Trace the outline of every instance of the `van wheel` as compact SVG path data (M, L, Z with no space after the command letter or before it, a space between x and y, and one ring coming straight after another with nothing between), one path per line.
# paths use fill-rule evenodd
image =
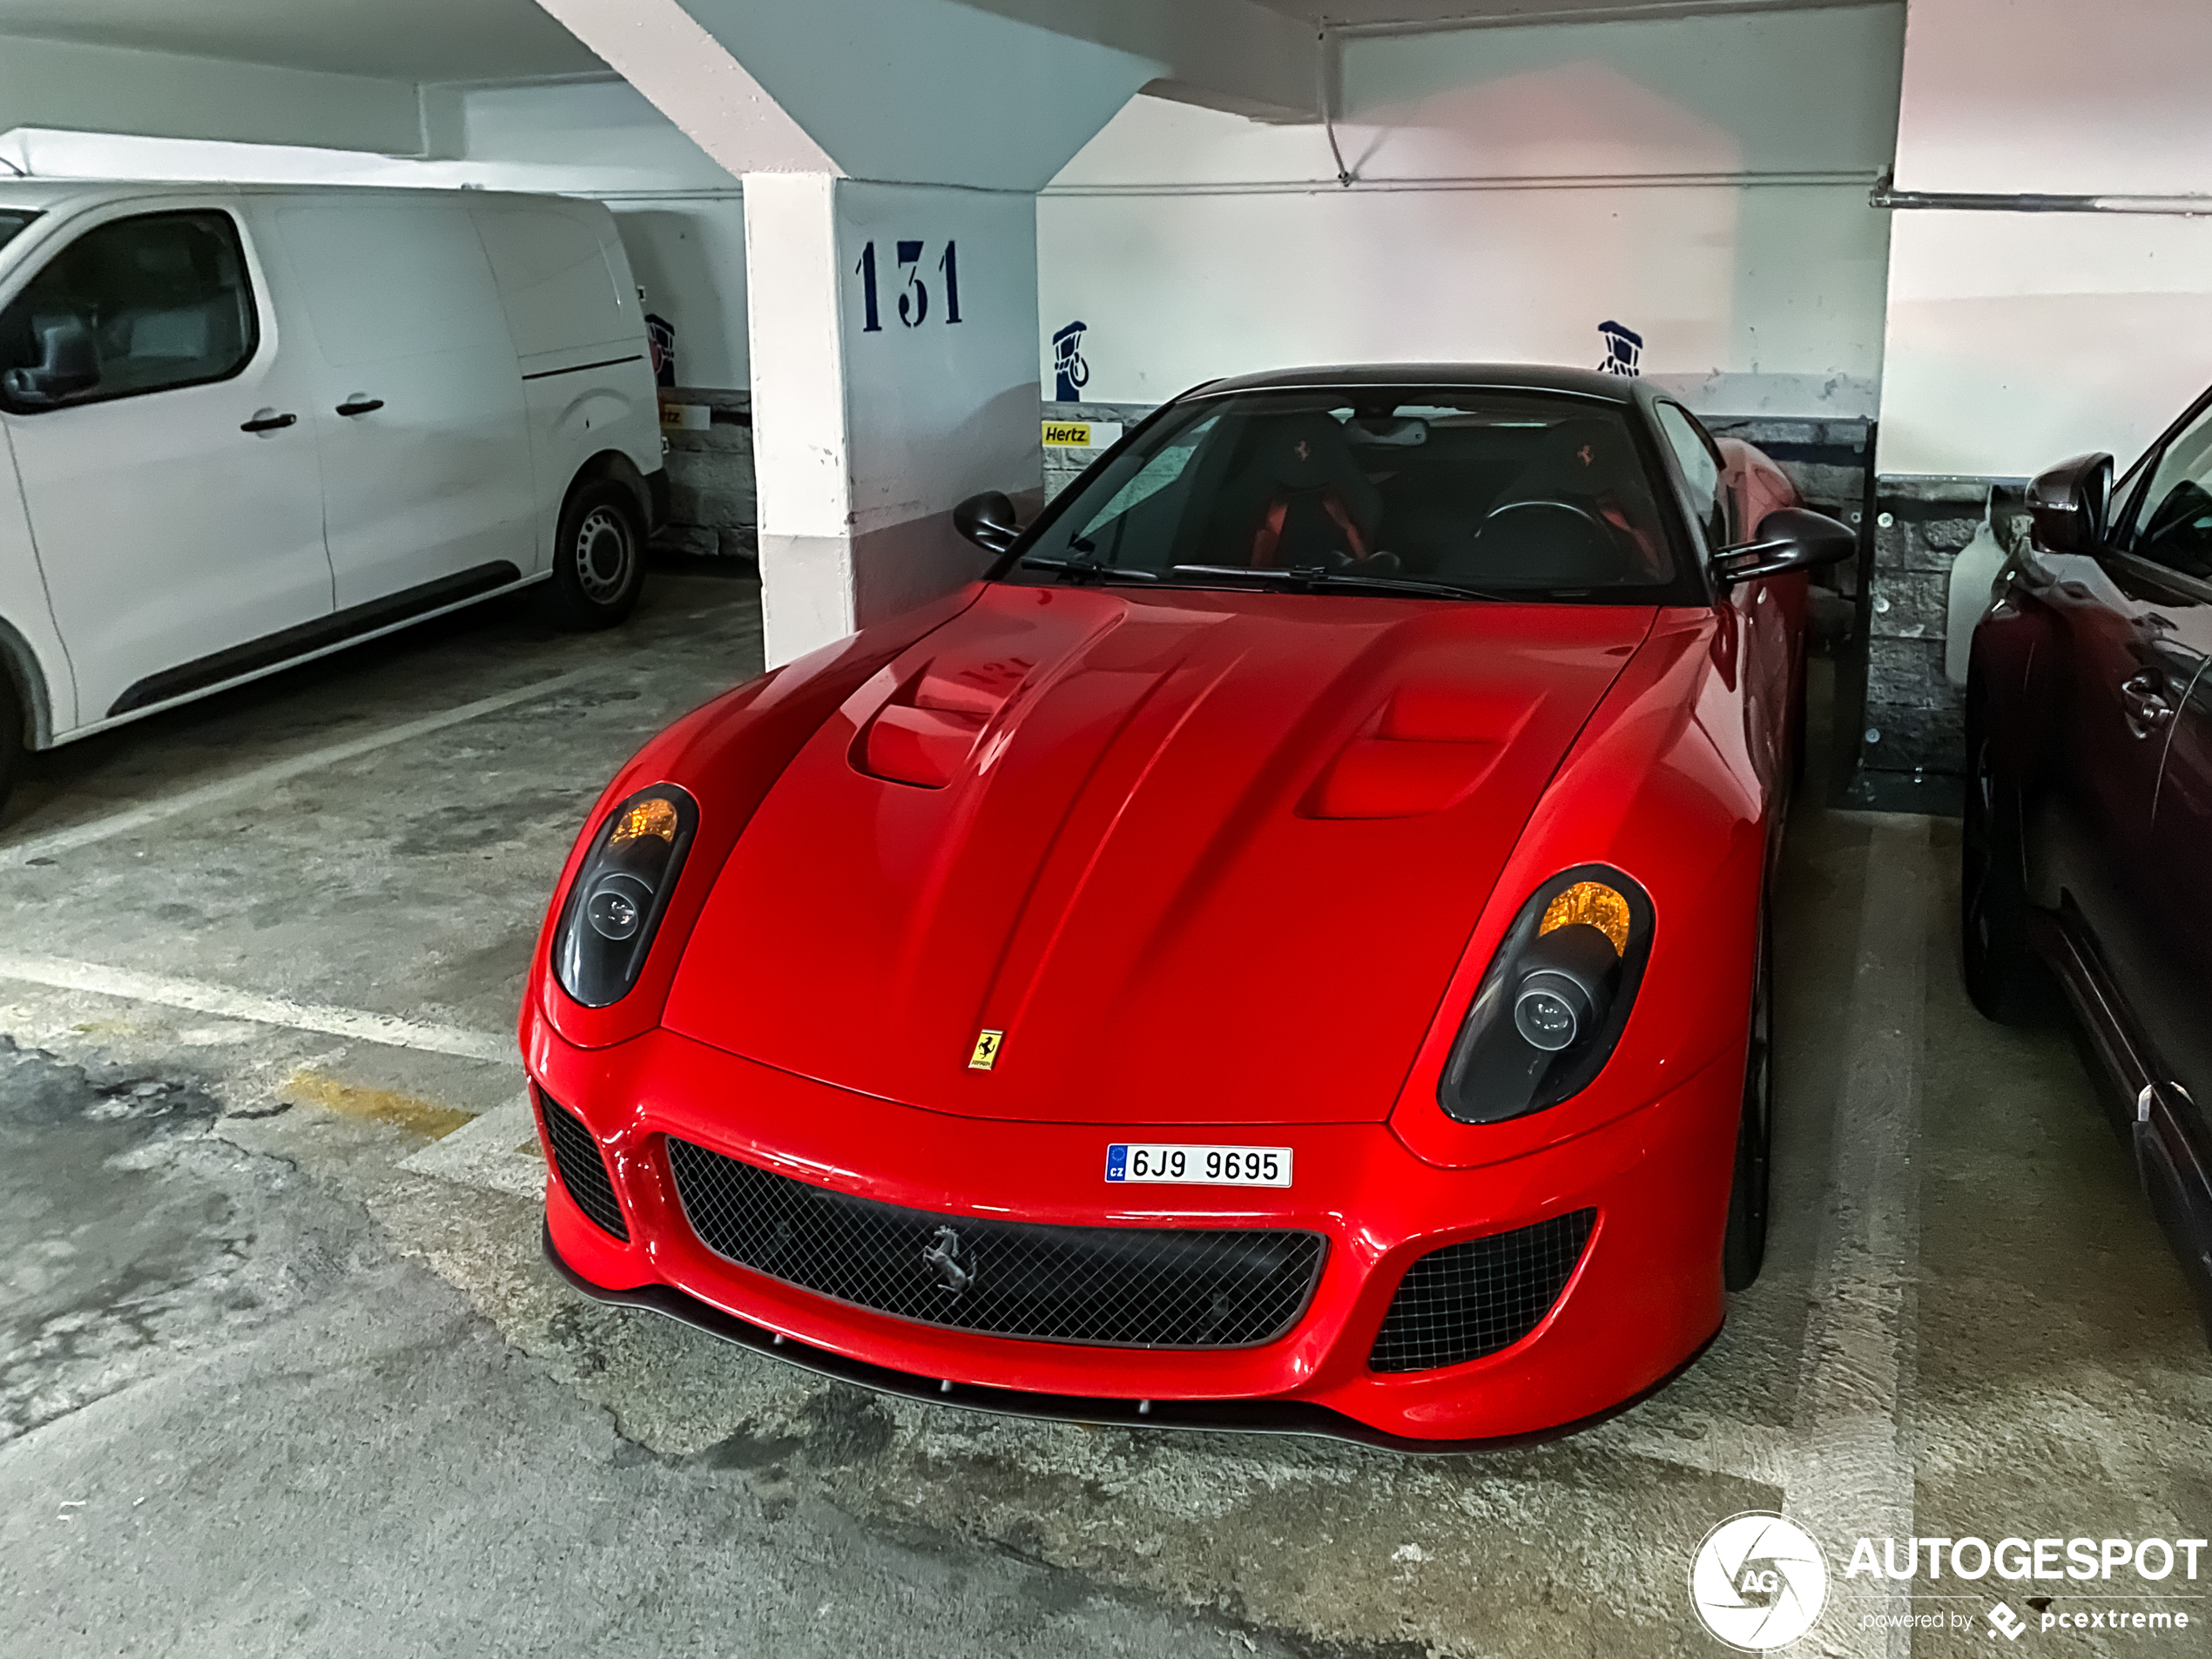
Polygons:
M543 589L548 611L562 626L581 630L604 629L623 622L635 606L644 583L645 536L635 502L621 483L604 481L583 483L573 489L563 511L555 543L552 577Z
M1762 900L1745 1075L1723 1250L1724 1287L1731 1292L1748 1289L1756 1280L1763 1265L1768 1226L1773 1115L1773 960L1770 912Z

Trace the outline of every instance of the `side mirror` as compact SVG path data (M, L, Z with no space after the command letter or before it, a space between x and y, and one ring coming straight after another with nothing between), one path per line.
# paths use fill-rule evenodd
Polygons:
M2047 551L2061 554L2090 551L2101 542L2106 529L2114 463L2110 454L2092 453L2063 462L2034 477L2027 492L2034 543Z
M954 509L954 526L966 539L995 554L1003 554L1012 547L1021 533L1012 501L1003 493L990 490L972 496Z
M1759 524L1757 540L1724 550L1712 559L1712 573L1723 588L1745 581L1838 563L1853 557L1858 550L1858 536L1851 529L1833 518L1804 509L1787 508L1770 512Z
M45 408L97 386L101 377L98 344L90 329L78 318L67 318L40 327L43 357L38 367L8 370L3 381L10 398L25 407Z

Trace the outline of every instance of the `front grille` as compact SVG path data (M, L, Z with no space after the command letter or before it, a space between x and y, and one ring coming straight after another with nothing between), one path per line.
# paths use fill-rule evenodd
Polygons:
M630 1237L604 1157L593 1136L582 1123L541 1090L536 1090L559 1178L575 1204L590 1219L617 1238L627 1242Z
M984 1221L896 1207L825 1190L672 1137L666 1143L677 1188L693 1231L716 1254L778 1279L859 1306L941 1327L1062 1343L1145 1348L1226 1348L1263 1344L1289 1331L1310 1302L1326 1244L1321 1234L1283 1230L1082 1228Z
M1406 1372L1447 1366L1501 1351L1532 1332L1558 1299L1588 1241L1597 1211L1584 1208L1515 1231L1460 1242L1416 1259L1399 1284L1371 1352L1370 1369L1379 1372Z

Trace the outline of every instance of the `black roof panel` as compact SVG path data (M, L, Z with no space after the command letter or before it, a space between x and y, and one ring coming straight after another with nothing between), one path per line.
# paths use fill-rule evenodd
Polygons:
M1624 404L1634 401L1636 380L1588 369L1536 364L1423 363L1390 363L1366 365L1326 365L1273 370L1212 381L1194 390L1194 394L1212 395L1245 391L1352 386L1430 385L1569 393Z

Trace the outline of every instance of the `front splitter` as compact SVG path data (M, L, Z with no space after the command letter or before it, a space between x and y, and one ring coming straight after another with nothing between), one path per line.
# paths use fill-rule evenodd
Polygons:
M931 1379L860 1360L771 1332L667 1285L617 1291L599 1286L581 1275L559 1254L548 1224L542 1231L544 1257L557 1273L579 1291L598 1301L657 1313L798 1368L884 1393L996 1415L1128 1428L1307 1436L1410 1453L1446 1454L1507 1449L1551 1442L1607 1421L1660 1393L1695 1364L1720 1333L1716 1331L1680 1365L1646 1389L1609 1408L1561 1425L1518 1434L1476 1439L1434 1440L1394 1435L1312 1402L1280 1400L1147 1400L1041 1393Z

